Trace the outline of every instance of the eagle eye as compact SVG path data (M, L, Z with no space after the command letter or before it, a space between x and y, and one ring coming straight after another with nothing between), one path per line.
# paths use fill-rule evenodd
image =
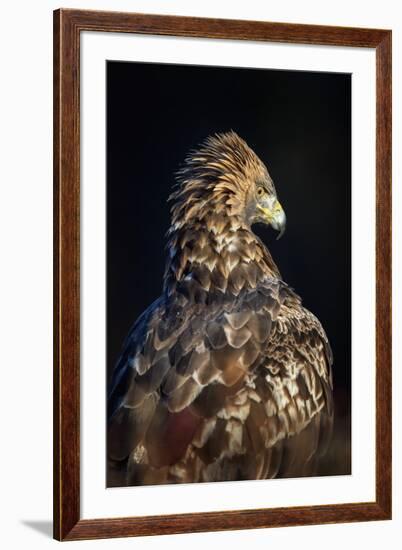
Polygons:
M260 198L265 197L263 196L267 195L267 192L264 187L260 186L258 186L257 189L257 197Z

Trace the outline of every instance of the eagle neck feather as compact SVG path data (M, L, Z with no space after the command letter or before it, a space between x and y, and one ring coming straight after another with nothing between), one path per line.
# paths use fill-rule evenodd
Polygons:
M280 278L280 273L267 248L240 216L228 215L221 212L213 212L201 219L196 218L186 223L173 222L168 234L168 255L165 273L164 286L169 295L178 290L183 290L188 294L190 289L204 293L229 293L237 295L243 290L256 288L261 281L268 278Z

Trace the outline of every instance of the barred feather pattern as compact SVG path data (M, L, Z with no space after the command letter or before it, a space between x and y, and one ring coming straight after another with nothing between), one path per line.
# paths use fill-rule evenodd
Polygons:
M232 132L211 138L188 158L179 176L179 185L172 197L172 224L168 234L168 255L162 296L143 313L130 332L123 347L123 352L113 374L108 403L108 431L109 485L130 485L251 479L311 475L328 445L333 421L331 354L329 342L318 319L302 306L301 299L283 280L267 248L251 230L247 217L248 197L253 181L263 177L272 184L271 191L277 193L265 167L252 150Z

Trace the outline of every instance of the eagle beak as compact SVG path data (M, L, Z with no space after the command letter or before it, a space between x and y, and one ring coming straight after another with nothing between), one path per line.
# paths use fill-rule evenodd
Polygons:
M262 213L264 218L275 230L279 231L279 235L277 236L277 240L281 238L285 231L286 227L286 216L284 211L280 203L276 200L274 204L272 209L266 208L259 206L258 207Z
M277 237L277 241L278 240L282 237L285 232L286 226L286 216L284 211L279 202L277 202L279 209L275 212L273 220L270 225L276 230L280 232L279 233Z

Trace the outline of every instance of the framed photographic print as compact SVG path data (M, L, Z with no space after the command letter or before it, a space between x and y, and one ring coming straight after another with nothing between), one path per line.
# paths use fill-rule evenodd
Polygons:
M65 540L390 519L391 504L391 31L62 9L54 12L54 355L54 537Z

